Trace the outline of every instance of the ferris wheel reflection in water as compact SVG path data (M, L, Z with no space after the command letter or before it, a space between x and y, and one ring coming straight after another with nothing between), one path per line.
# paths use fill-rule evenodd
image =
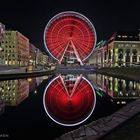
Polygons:
M45 110L48 116L55 122L61 125L68 126L74 126L80 124L88 119L94 110L96 103L96 95L93 87L89 81L84 77L81 75L73 75L69 74L67 75L60 75L54 78L47 86L44 92L44 94L43 101Z

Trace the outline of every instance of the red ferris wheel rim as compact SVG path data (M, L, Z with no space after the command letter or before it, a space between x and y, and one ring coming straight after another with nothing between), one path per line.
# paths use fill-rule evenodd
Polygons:
M52 120L58 124L65 126L73 126L78 125L82 123L88 119L91 115L93 112L95 108L96 102L96 96L95 91L93 87L89 81L86 78L82 77L81 80L82 78L81 82L84 82L80 85L84 90L88 91L86 93L85 96L83 96L85 92L84 93L80 87L81 91L81 96L77 96L79 97L77 98L82 97L82 100L84 100L84 103L82 107L78 107L78 110L83 112L84 112L85 109L87 112L87 107L89 107L88 105L90 104L90 109L86 116L80 120L76 121L77 122L72 123L69 121L63 122L63 120L58 121L55 117L52 116L49 107L53 108L51 107L53 106L55 107L52 107L60 113L61 112L62 114L60 115L65 116L65 114L63 114L63 111L65 112L69 112L69 114L70 114L69 110L65 110L66 108L59 102L57 101L61 101L63 100L63 96L61 95L65 92L61 92L63 89L58 88L58 84L56 84L56 81L59 80L59 76L57 76L48 84L44 92L43 101L44 108L47 114ZM51 104L47 104L46 101L47 94L49 94L49 95L48 100L49 99ZM89 94L88 90L89 92L90 90L90 96L87 97L89 98L84 98ZM61 91L56 95L53 93L55 93L58 91L56 90ZM57 100L51 100L53 98L57 98ZM77 91L79 92L75 94L79 94L80 92L78 89ZM51 91L53 94L51 94L48 93ZM84 84L88 84L84 86L81 85ZM56 105L54 106L53 103L54 103ZM78 114L81 112L78 113L79 112L75 113ZM71 114L69 117L72 117ZM51 88L54 87L54 89ZM74 110L78 111L77 110L77 109ZM67 119L68 116L66 116ZM92 99L90 98L93 97ZM66 102L68 101L63 101ZM81 105L80 103L79 106ZM54 102L52 101L56 101ZM64 105L66 105L65 103ZM50 88L52 89L49 89ZM59 98L61 99L58 99ZM89 100L91 101L88 101ZM58 107L59 106L61 107Z
M89 20L88 18L87 18L83 15L79 13L71 11L65 11L67 12L63 12L56 15L49 21L45 28L44 33L44 41L45 47L47 51L53 58L59 61L63 54L67 45L71 40L72 42L76 48L81 60L83 61L87 59L92 53L95 47L97 38L95 29L93 25Z

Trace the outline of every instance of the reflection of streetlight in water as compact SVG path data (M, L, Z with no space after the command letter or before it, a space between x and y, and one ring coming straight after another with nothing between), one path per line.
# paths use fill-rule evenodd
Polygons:
M35 90L34 93L37 94L37 90Z

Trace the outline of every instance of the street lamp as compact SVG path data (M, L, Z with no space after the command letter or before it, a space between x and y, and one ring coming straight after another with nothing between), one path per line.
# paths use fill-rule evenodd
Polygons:
M36 48L35 50L35 68L37 68L36 62L37 50Z
M9 58L10 54L8 52L8 57L7 62L8 60L8 67L9 65Z
M3 54L1 53L5 50L1 47L0 48L0 64L3 62L1 62L3 58Z

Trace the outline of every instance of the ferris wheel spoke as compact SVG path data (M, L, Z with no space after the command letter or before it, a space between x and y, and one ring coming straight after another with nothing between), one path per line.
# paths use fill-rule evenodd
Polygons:
M81 66L83 63L82 61L86 59L91 53L93 50L95 46L96 40L96 33L94 28L92 24L87 18L82 15L78 13L65 12L63 13L58 15L51 19L49 23L46 28L45 35L45 44L50 53L52 53L52 56L57 59L59 63L61 63L67 50L69 47L67 46L71 45L73 49L72 49L77 59L80 63ZM70 41L70 45L69 43Z

